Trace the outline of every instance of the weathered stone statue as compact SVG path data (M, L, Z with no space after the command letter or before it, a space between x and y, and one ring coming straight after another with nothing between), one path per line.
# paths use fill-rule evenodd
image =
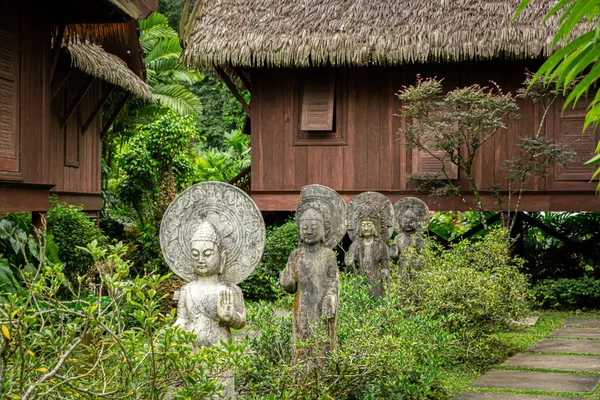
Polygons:
M372 284L371 295L379 298L384 295L384 285L388 284L389 274L389 247L387 242L391 237L394 225L394 210L391 201L385 196L376 192L365 192L358 195L351 200L348 207L348 234L353 242L345 257L346 266L365 276L367 281Z
M324 345L323 352L328 352L336 342L337 334L336 329L339 299L339 279L336 258L332 248L338 244L345 234L347 225L345 201L334 190L320 185L310 185L302 188L296 214L299 237L299 248L292 252L285 268L280 275L280 281L285 290L296 294L293 307L293 345L294 361L304 357L299 352L295 342L308 339L314 335L314 329L324 316L329 342Z
M404 271L405 261L403 255L408 248L414 248L419 254L423 246L423 235L430 221L429 210L427 206L422 200L412 197L405 197L396 202L394 206L397 235L392 246L392 258L398 261L398 266L400 274L404 272L408 273L411 271Z
M164 214L160 230L161 248L166 261L173 272L188 282L182 289L179 298L175 325L197 334L196 347L218 345L221 340L227 342L232 338L230 328L241 329L246 323L245 307L241 289L236 285L249 275L260 261L265 243L265 226L260 212L251 198L238 188L223 182L205 182L191 186L174 199ZM233 371L228 371L221 379L227 385L222 398L235 398Z

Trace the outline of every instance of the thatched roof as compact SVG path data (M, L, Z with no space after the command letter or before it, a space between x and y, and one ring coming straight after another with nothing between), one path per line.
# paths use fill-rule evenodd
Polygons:
M106 0L111 3L117 7L126 14L130 16L135 19L144 19L150 16L150 14L156 10L157 6L158 0Z
M131 29L129 22L116 22L112 23L77 24L69 24L65 26L64 37L64 43L77 43L84 41L95 43L127 43L130 35L129 29ZM58 24L53 26L53 37L57 36L61 28Z
M71 55L74 66L87 74L91 75L123 88L127 91L141 98L149 101L153 101L151 87L132 71L128 67L126 63L118 57L105 51L101 46L87 43L74 43L68 45L67 48Z
M511 19L519 1L515 0L204 0L203 6L197 16L184 53L184 61L191 65L230 65L247 67L266 66L298 66L347 65L354 66L399 64L408 62L445 61L498 57L521 58L548 56L552 51L552 38L558 25L556 17L541 25L544 16L557 1L545 0L533 1L512 27Z

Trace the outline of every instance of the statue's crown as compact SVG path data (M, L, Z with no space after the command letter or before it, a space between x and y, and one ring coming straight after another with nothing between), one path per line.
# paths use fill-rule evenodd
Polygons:
M321 222L322 223L324 223L324 219L321 213L314 209L310 208L304 212L301 217L302 220L317 220Z
M215 227L212 223L207 221L203 221L198 227L194 233L191 240L192 242L199 241L210 241L215 243L220 244L221 238Z
M406 216L416 218L417 216L415 212L411 209L407 209L402 216Z

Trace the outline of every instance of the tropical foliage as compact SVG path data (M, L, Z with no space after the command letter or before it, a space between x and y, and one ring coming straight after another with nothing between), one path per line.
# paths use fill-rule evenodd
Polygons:
M233 131L225 135L224 144L226 147L224 151L213 148L202 150L196 160L196 165L199 179L202 181L228 181L235 177L242 170L250 166L250 149L249 147L250 137L238 131Z
M416 84L401 89L396 96L405 103L400 115L412 119L413 123L399 131L409 148L415 148L427 154L439 162L441 170L439 174L426 174L413 176L419 190L429 190L434 196L458 196L477 216L487 231L486 212L491 210L485 205L481 193L484 188L478 186L473 170L479 150L496 135L506 132L508 124L519 117L517 99L510 93L505 93L494 83L489 87L473 85L443 93L441 80L436 78L423 79L418 75ZM568 146L545 137L542 128L549 110L558 95L553 91L534 86L534 90L521 90L518 97L532 101L540 105L544 114L534 132L523 132L517 144L520 151L519 157L504 161L503 166L507 171L507 189L502 191L498 189L500 182L494 182L494 186L490 188L496 199L499 210L507 210L511 228L515 221L514 214L518 211L527 178L532 176L543 177L548 174L547 166L555 163L564 164L572 160L574 153ZM466 191L450 172L453 165L468 180L470 188ZM472 192L475 200L471 201L465 196L465 192ZM532 78L527 75L526 85ZM516 193L517 201L512 199Z
M51 398L74 399L82 398L133 399L185 399L210 397L220 392L222 387L217 378L230 369L243 367L246 362L241 355L243 347L236 344L195 349L195 335L173 327L175 313L162 313L158 305L162 299L157 293L158 287L167 276L129 277L129 263L123 259L125 248L120 244L101 248L94 242L84 249L93 260L91 274L97 277L98 290L91 290L83 275L72 285L67 284L64 264L49 264L43 256L31 270L23 273L23 285L26 290L20 293L1 293L6 297L0 308L1 333L0 340L0 396L4 399L22 399ZM39 255L47 253L43 236L36 250ZM69 291L71 297L62 300L57 294L62 291Z
M565 108L579 100L583 96L596 89L596 84L600 77L600 4L600 0L560 0L545 17L545 21L556 15L560 15L558 28L553 40L553 46L562 45L562 48L547 59L534 76L533 81L541 79L548 84L554 84L559 91L567 96L564 104ZM584 127L584 131L591 125L597 127L600 122L600 91L596 91L589 106ZM588 32L577 37L572 37L572 33L578 24L586 24L590 27ZM522 0L515 14L516 19L532 0ZM596 150L598 154L587 163L596 165L600 164L600 142ZM600 172L600 167L593 176L597 177Z
M147 72L148 82L152 88L153 97L160 105L169 108L182 115L199 114L202 109L199 97L189 90L188 86L202 81L204 77L200 72L185 67L178 61L182 51L178 34L174 29L170 27L167 18L159 13L155 13L150 18L140 21L140 41L142 45Z

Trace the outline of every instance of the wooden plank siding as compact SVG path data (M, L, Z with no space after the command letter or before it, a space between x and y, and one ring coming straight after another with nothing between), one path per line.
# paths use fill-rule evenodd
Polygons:
M100 134L102 118L98 117L92 123L85 133L82 132L82 125L102 97L102 86L101 81L96 81L88 91L74 114L65 127L61 129L61 121L73 98L87 81L88 76L79 71L74 71L65 86L52 102L51 131L51 137L53 160L53 180L55 184L52 193L75 194L94 194L99 195L101 191L101 145ZM69 97L68 101L64 97Z
M415 192L415 184L406 177L414 172L412 151L405 148L397 131L411 122L397 116L401 105L395 94L402 86L413 84L417 75L444 78L444 91L476 83L488 86L494 81L506 92L515 93L521 86L526 68L534 71L540 64L539 60L529 61L494 60L443 64L417 64L395 67L335 68L336 81L335 124L333 134L343 138L343 142L333 142L333 136L317 135L301 130L302 92L302 69L270 69L260 68L252 70L252 196L264 211L294 210L300 188L305 185L315 183L327 185L347 197L368 190L380 191L394 198L414 194L427 201L433 209L463 210L464 206L454 200L442 200L435 204L426 194ZM571 179L585 174L581 166L573 164L566 169L550 166L547 179L529 179L526 184L526 193L521 210L537 211L544 210L600 211L600 201L594 194L597 183ZM532 134L541 118L539 110L528 101L519 100L521 118L497 134L482 147L473 167L478 186L490 204L494 201L489 192L494 183L502 190L507 190L506 173L500 166L504 160L518 157L519 151L516 145L519 136ZM555 104L544 130L546 135L562 140L573 139L576 129L573 124L582 124L577 113L568 121L561 117L560 104ZM587 133L586 138L579 141L579 148L594 151L587 141L596 142L599 138ZM457 183L467 193L471 188L464 173L460 173ZM309 145L301 139L308 136L316 138ZM560 136L567 128L569 137Z
M75 93L87 81L88 75L75 71L70 74L66 83L52 102L51 93L50 67L52 63L50 44L50 24L43 13L26 12L32 4L23 2L18 19L18 62L13 64L18 72L16 97L13 102L19 114L12 132L17 138L19 158L18 169L0 167L0 211L45 211L49 208L48 197L52 191L67 200L84 199L81 203L95 211L100 210L101 196L101 144L100 133L101 116L95 119L85 134L81 135L81 124L86 120L102 95L100 81L96 82L86 95L67 127L60 130L59 123L65 112L65 94L67 90ZM64 53L59 68L66 68L61 72L65 77L72 64ZM65 165L65 151L69 152L66 158L72 161L75 155L79 161L79 167ZM7 5L15 2L0 2L0 11L4 12ZM67 136L70 140L65 142Z

